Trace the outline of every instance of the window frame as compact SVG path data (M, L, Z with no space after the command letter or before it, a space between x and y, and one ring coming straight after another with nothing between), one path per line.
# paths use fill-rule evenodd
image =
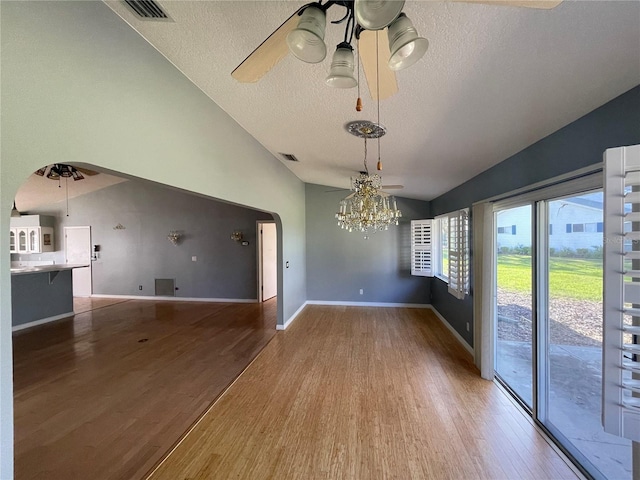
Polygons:
M449 213L436 216L433 220L433 229L434 233L433 238L433 247L432 252L434 260L433 265L433 276L441 280L447 284L449 283L448 268L446 272L443 271L443 256L444 250L442 243L442 220L447 220L447 232L448 230L448 223ZM447 254L448 252L448 241L447 243Z

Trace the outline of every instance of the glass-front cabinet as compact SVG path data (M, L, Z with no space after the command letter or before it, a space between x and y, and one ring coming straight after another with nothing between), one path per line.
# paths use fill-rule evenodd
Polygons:
M17 249L16 230L11 228L10 233L10 253L17 253Z
M40 243L40 227L34 228L28 228L28 247L30 252L40 252L42 251Z
M27 228L18 228L17 231L18 249L18 253L29 253L27 239L28 232Z
M50 252L54 251L53 236L53 228L41 226L30 226L28 227L14 227L10 229L10 253L16 253L25 254Z

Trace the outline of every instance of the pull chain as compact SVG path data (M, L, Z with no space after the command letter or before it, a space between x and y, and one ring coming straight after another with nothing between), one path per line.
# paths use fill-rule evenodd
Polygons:
M360 112L363 108L362 101L360 94L360 56L359 43L359 39L358 37L356 41L357 51L357 94L358 96L356 106L356 111Z

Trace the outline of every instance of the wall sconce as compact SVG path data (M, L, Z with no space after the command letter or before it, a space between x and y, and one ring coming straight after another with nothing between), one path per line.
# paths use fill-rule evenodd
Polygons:
M243 240L243 233L240 231L234 231L231 235L231 239L235 241L240 242Z
M170 231L169 236L168 234L167 239L175 246L177 246L183 234L177 231Z

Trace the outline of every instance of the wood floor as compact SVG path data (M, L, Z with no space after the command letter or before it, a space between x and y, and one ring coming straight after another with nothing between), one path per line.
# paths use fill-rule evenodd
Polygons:
M141 479L157 463L211 403L275 335L276 303L274 299L264 304L232 304L173 302L128 301L110 305L104 302L88 306L95 309L72 318L14 333L15 478L19 480L35 479L62 480Z
M153 480L210 479L478 479L575 479L575 475L523 415L494 383L481 380L469 356L429 310L411 309L308 306L287 331L279 332L233 385L218 400L180 444L149 478Z

